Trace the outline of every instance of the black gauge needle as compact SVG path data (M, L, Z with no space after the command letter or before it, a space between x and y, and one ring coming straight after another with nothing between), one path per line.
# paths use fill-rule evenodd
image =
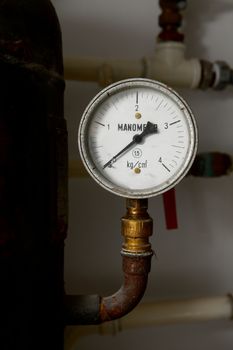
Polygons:
M124 153L134 145L142 142L145 136L155 133L157 133L157 124L154 124L150 122L147 122L146 126L142 133L141 134L137 134L133 136L133 140L125 147L107 162L103 167L103 169L104 169L116 161L119 157L121 155Z

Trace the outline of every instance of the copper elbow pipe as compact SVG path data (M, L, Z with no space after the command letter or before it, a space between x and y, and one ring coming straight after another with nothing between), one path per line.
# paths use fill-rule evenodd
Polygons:
M126 216L122 218L122 234L124 237L124 242L122 246L124 282L121 288L114 294L110 296L101 298L100 305L100 323L120 318L130 312L140 301L144 294L147 285L148 273L150 272L151 260L153 253L149 241L149 237L152 233L152 220L147 212L147 207L148 203L147 199L127 199L127 212Z
M128 313L139 303L143 296L147 285L148 274L150 270L151 255L144 257L133 257L123 256L123 260L124 282L121 288L114 294L112 296L101 298L100 307L100 323L120 318Z
M152 220L147 212L148 199L127 199L127 213L122 219L122 233L124 240L121 253L123 258L123 262L124 282L120 289L113 295L106 297L99 297L98 295L80 296L66 296L66 308L65 312L67 325L82 324L98 324L120 318L128 313L139 303L143 296L147 285L148 273L150 272L151 260L153 253L149 241L149 237L152 233L153 224Z

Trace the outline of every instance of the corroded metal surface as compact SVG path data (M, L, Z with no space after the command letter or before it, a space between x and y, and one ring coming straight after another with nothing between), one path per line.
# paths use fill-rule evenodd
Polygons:
M132 310L140 301L144 294L147 284L148 274L150 271L152 251L151 246L149 242L149 238L152 234L153 226L153 222L147 211L148 203L148 199L127 199L127 213L122 219L122 234L124 238L124 242L122 246L123 269L124 275L124 281L122 287L113 295L101 299L100 308L100 322L108 321L122 317Z
M151 260L151 256L137 257L138 256L133 257L123 256L123 260L124 282L121 288L114 294L108 297L102 298L101 302L100 317L100 322L110 321L121 317L125 315L131 311L140 301L144 294L147 284L148 274L150 270Z
M124 280L120 289L112 295L107 297L89 296L66 296L66 324L72 325L79 324L98 324L120 318L128 313L139 303L143 296L146 289L148 277L151 265L151 258L153 254L149 240L150 235L152 234L153 224L152 220L147 212L148 203L148 199L127 199L127 213L122 219L122 234L124 238L124 242L122 248L122 252Z

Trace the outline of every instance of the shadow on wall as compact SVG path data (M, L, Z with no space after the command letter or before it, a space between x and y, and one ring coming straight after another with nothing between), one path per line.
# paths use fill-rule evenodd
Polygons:
M226 13L233 12L233 2L230 0L189 0L188 3L187 10L185 14L186 20L186 28L185 28L187 48L187 52L189 56L205 57L207 53L207 49L205 47L203 43L203 38L205 33L206 27L208 27L209 23L215 20L219 17Z
M146 29L142 30L136 30L137 45L135 45L135 24L132 23L132 27L127 23L110 23L106 15L106 21L102 21L98 18L94 21L91 19L77 19L77 23L67 18L63 20L63 25L66 29L66 31L63 35L64 48L67 56L93 56L111 58L140 58L145 55L152 54L154 50L154 44L156 36L159 32L151 25L151 22L146 24ZM147 31L151 32L149 36L145 35ZM75 44L74 44L74 30L75 32Z

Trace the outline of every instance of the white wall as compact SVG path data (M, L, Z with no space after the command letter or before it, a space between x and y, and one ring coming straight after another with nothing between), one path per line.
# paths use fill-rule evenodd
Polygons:
M153 260L146 298L168 298L188 296L219 295L233 291L233 177L229 176L221 179L186 179L177 186L177 206L179 218L179 230L166 232L161 198L150 199L150 215L155 219L155 233L151 241L158 258ZM71 179L70 184L70 211L69 234L66 244L65 259L65 269L66 289L68 293L97 293L107 295L119 288L122 278L120 251L121 244L120 227L120 218L125 212L124 200L106 192L90 179ZM156 0L53 0L61 23L63 35L64 55L136 58L153 54L156 34L158 33L157 19L159 10ZM214 349L232 350L233 335L231 322L215 322L205 324L163 327L123 332L115 337L92 336L80 340L78 349L124 349L134 346L134 350L145 349L171 350ZM221 59L228 61L233 67L233 2L229 0L189 0L185 26L188 55L211 60ZM199 126L200 138L199 151L221 151L233 154L232 132L233 128L233 90L230 88L225 92L180 91L193 109ZM67 82L65 109L69 132L69 150L71 158L77 157L76 137L78 125L82 112L89 101L100 90L96 84Z

